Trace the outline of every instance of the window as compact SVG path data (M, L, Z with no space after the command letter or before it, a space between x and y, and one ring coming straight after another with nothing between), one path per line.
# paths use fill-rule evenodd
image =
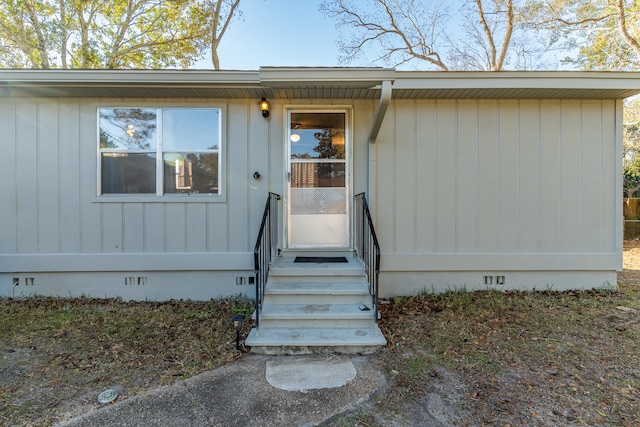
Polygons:
M219 108L99 108L100 195L116 194L161 195L182 193L193 194L220 194L220 172L221 116Z

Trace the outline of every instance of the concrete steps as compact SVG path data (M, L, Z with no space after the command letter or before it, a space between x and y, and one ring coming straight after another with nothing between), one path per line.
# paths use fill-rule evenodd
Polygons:
M265 292L265 304L284 304L332 304L338 301L343 304L371 304L371 296L369 295L368 284L365 282L280 282L273 283L270 281Z
M326 353L355 354L374 354L387 343L377 326L366 328L261 328L258 334L254 328L246 344L252 346L251 351L261 354L276 355L288 355Z
M371 326L372 314L371 305L361 305L365 310L360 309L358 304L268 304L264 306L260 320L262 328L274 328L291 327L295 328L364 327Z
M346 262L334 263L315 262L311 263L296 263L293 256L276 258L270 269L260 321L260 329L253 329L246 341L252 352L264 354L306 354L322 352L333 352L351 354L369 354L377 351L387 343L378 327L374 317L374 307L362 261L349 255Z

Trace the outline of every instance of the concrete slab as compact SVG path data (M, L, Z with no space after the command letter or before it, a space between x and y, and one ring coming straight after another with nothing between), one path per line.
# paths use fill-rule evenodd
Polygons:
M145 394L104 406L62 424L71 427L116 426L182 426L203 427L222 426L226 427L254 425L264 427L299 426L313 426L321 424L346 411L352 410L384 386L386 380L377 359L364 357L337 359L335 355L314 356L318 361L337 360L341 362L352 362L357 372L356 377L342 387L301 391L287 391L273 387L266 380L266 363L277 361L284 363L298 359L287 356L268 357L256 355L245 355L236 362L167 387L163 387Z
M377 360L365 357L354 357L342 359L352 361L358 373L355 379L343 387L302 391L288 391L273 387L266 381L266 363L270 361L281 361L285 363L298 357L288 356L267 357L256 355L245 355L240 361L226 367L204 374L193 380L187 380L185 385L203 412L209 414L210 426L243 426L252 425L264 427L299 426L316 426L343 412L353 409L383 387L386 380L380 369ZM318 360L337 357L333 355L315 356Z
M350 360L341 360L338 358L323 358L319 360L316 356L312 358L304 358L272 360L266 363L266 378L269 384L280 389L290 391L303 391L319 389L335 388L345 386L355 378L357 374L356 370L353 364Z
M60 424L59 426L74 427L114 426L125 427L152 426L207 426L209 422L208 415L195 405L191 404L188 391L182 382L171 387L165 386L143 395L136 396L126 400L109 405L80 417Z

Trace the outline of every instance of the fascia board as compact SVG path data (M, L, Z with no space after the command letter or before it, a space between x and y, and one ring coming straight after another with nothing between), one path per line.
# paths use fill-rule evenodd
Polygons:
M259 71L203 71L191 70L187 71L177 70L1 70L0 75L0 84L17 87L26 85L31 86L38 85L47 86L51 85L60 86L67 86L67 85L93 87L117 86L122 87L128 86L143 87L174 87L179 86L202 87L222 86L229 87L250 87L259 85Z
M368 88L381 84L382 81L393 81L396 73L395 69L383 68L361 68L339 67L260 67L260 81L264 86L276 88L316 86L330 86L334 87L341 86L357 88Z
M623 89L640 90L640 73L630 72L565 72L558 71L554 72L397 72L393 88L398 89L539 89Z

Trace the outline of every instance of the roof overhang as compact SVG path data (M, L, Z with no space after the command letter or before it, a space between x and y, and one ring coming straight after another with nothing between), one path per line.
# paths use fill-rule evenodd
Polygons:
M640 73L616 72L547 72L411 72L397 73L393 87L395 99L510 99L623 99L640 93Z
M0 97L72 97L87 98L91 97L148 98L257 97L262 89L258 71L214 71L142 70L0 70Z
M258 98L264 97L276 99L364 99L377 100L381 98L383 82L392 82L392 99L622 99L640 93L640 73L611 72L410 72L381 68L307 67L263 67L256 71L151 70L0 70L0 97L149 98Z

